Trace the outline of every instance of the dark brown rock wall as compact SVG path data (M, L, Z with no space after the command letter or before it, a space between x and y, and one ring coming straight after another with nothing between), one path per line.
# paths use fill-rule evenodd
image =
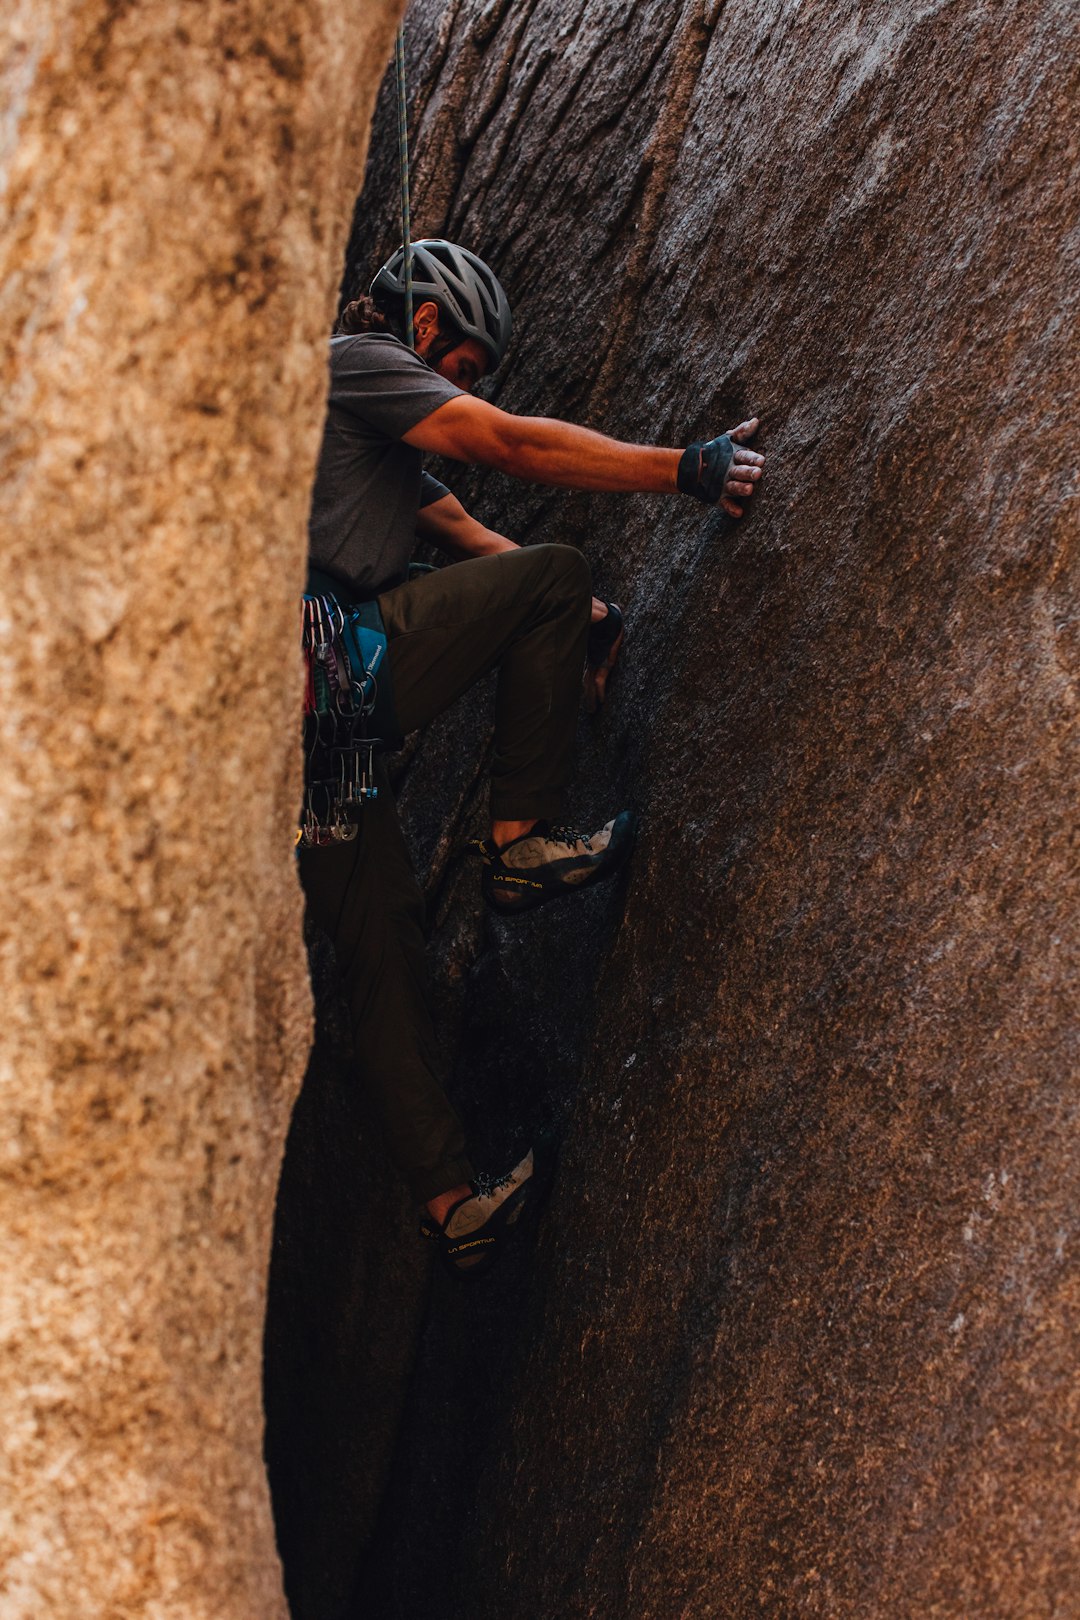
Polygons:
M740 526L681 500L562 495L459 469L454 486L486 521L521 539L579 543L630 616L627 656L607 711L583 725L577 806L587 817L631 801L645 820L629 888L510 928L482 921L462 834L481 825L484 703L435 726L403 770L402 807L430 885L448 1026L460 1032L458 1095L494 1154L521 1131L549 1130L563 1150L532 1265L466 1303L435 1286L395 1469L357 1613L488 1612L660 1620L731 1616L1062 1617L1080 1615L1078 1537L1076 1027L1077 313L1080 302L1077 15L1065 0L890 4L488 5L417 0L409 19L417 232L450 234L489 256L518 313L514 349L493 396L509 409L571 417L627 438L678 444L759 413L769 460L764 491ZM395 153L386 102L349 265L358 283L394 241Z

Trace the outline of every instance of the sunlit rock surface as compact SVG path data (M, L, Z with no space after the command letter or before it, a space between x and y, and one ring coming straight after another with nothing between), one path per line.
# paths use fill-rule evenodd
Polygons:
M599 892L511 927L483 919L465 837L481 829L489 710L481 696L435 727L403 767L402 808L431 895L442 1010L458 1051L456 1093L492 1161L545 1132L562 1150L534 1248L472 1294L433 1278L423 1329L387 1379L389 1427L409 1378L394 1465L373 1531L370 1482L356 1499L354 1615L544 1614L614 1620L726 1620L747 1615L1042 1620L1079 1613L1076 1066L1077 311L1080 300L1077 11L1064 0L890 4L483 4L417 0L408 23L416 231L454 237L491 258L516 306L516 342L493 396L509 409L570 417L626 438L680 444L759 413L769 473L754 510L739 526L681 499L568 496L458 469L451 481L484 520L523 540L579 543L630 616L626 658L605 712L584 724L574 809L595 822L627 802L643 812L643 836L626 895ZM387 95L349 263L355 287L396 241L396 143ZM380 1185L352 1237L409 1266L407 1215ZM355 1427L379 1469L390 1441ZM296 1615L322 1614L297 1575Z
M299 774L297 600L304 575L306 505L326 392L325 339L375 91L389 53L396 6L214 0L135 6L93 0L20 0L6 8L0 67L5 113L0 159L5 229L0 254L4 322L2 496L0 1023L0 1392L5 1432L0 1489L0 1610L5 1620L273 1620L285 1611L262 1460L261 1351L271 1214L288 1112L303 1071L311 1021L292 848Z

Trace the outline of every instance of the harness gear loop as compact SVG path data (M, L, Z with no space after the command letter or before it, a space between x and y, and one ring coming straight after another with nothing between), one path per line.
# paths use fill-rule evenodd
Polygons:
M319 847L356 838L358 817L364 803L378 798L374 769L374 750L398 744L387 656L387 638L377 601L345 603L328 586L336 583L313 568L302 602L301 629L306 671L304 713L304 795L297 838L298 845Z

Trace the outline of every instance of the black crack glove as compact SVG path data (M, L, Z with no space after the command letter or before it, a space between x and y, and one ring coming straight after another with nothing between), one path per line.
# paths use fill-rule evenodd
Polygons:
M679 490L707 504L714 505L721 500L725 484L734 456L735 447L730 437L725 434L705 442L692 443L684 452L678 465L677 486Z

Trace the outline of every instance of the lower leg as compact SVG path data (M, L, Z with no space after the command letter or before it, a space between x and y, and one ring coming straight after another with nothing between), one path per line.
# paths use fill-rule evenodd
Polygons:
M384 764L379 761L379 798L365 806L355 842L302 851L299 868L311 914L332 938L347 999L357 1064L363 1083L375 1104L390 1153L418 1203L461 1192L473 1175L461 1123L445 1095L443 1059L430 1014L423 929L423 905L400 830Z
M493 819L491 825L491 840L500 849L515 838L527 836L538 824L538 818L525 819ZM609 663L605 665L602 671L594 670L590 672L593 680L593 701L591 707L595 709L597 697L602 703L607 674L622 637L620 632ZM591 624L593 628L609 616L609 608L607 603L594 597L591 608Z
M519 833L539 819L558 815L569 778L592 601L587 563L574 547L544 544L460 563L383 594L380 603L389 639L389 657L398 722L405 733L431 720L491 669L499 667L491 812L497 822L518 822Z
M512 645L501 663L496 698L495 750L491 792L492 839L498 846L531 832L538 821L554 819L561 813L563 795L571 776L592 597L588 571L581 554L567 546L542 547L547 567L540 581L543 616L532 635Z

